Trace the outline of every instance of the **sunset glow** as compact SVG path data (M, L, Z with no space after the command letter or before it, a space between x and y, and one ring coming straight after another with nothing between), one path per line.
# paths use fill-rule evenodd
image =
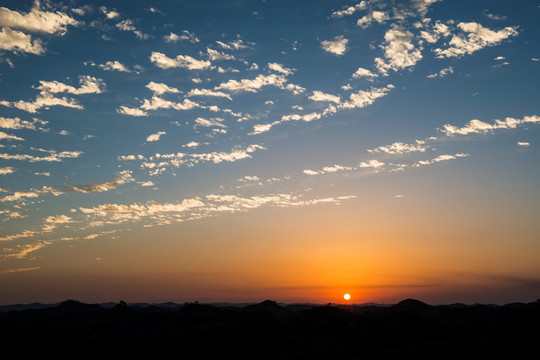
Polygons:
M70 298L90 302L118 300L156 302L164 301L249 302L271 299L279 302L328 304L353 298L355 303L393 303L409 297L432 303L498 303L536 300L540 289L540 108L538 85L540 78L540 9L536 0L455 2L447 0L366 1L347 0L253 1L60 1L6 0L0 10L0 303L56 302Z

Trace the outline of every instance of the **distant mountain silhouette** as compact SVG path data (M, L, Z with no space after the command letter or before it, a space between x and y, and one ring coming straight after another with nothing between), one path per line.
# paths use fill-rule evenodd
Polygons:
M246 306L242 309L245 311L254 312L260 312L272 314L281 316L290 314L290 310L287 309L281 306L276 302L271 300L266 300L262 302L257 304L255 304Z

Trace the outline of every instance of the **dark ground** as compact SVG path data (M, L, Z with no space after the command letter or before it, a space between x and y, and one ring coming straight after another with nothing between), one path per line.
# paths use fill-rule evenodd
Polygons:
M79 359L83 358L154 359L397 359L539 359L540 350L540 301L526 304L518 303L501 306L485 305L462 305L432 306L410 299L393 306L293 306L281 306L272 301L241 307L224 307L193 303L160 305L128 305L123 302L112 306L84 304L70 299L56 306L30 309L0 312L0 350L2 354L17 354L11 358L28 359Z

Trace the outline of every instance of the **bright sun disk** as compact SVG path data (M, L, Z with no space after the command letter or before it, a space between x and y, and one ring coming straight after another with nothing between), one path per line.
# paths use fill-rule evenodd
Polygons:
M343 294L345 295L343 296L345 300L350 300L351 297L350 294L346 293L347 294Z

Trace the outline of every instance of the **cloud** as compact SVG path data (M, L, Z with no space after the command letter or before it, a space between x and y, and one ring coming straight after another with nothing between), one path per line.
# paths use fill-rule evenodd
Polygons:
M107 18L108 19L114 19L120 16L120 15L117 11L113 10L109 10L104 6L102 6L99 8L102 12Z
M122 31L131 31L135 34L138 39L143 40L149 39L151 37L149 34L145 34L138 30L137 30L133 24L133 21L129 19L125 19L127 20L122 20L120 23L116 24L116 28L117 28Z
M517 145L521 147L526 147L530 146L530 143L528 142L517 142Z
M45 50L40 39L35 39L32 41L32 36L22 33L24 32L15 31L9 28L2 28L0 32L0 50L11 51L17 53L21 52L24 53L28 53L37 55L41 55L45 53Z
M171 101L166 100L157 96L153 96L151 100L144 99L142 106L141 104L141 109L148 110L167 109L171 108L177 110L189 110L200 106L199 104L188 99L184 99L184 101L179 103ZM134 115L137 116L147 116L145 115Z
M22 238L25 238L34 236L36 234L35 231L28 230L24 230L23 232L18 234L8 235L0 237L0 241L10 241Z
M176 68L176 67L189 69L190 70L202 70L207 69L211 67L211 62L203 60L197 60L189 56L179 55L174 59L168 57L164 54L159 52L152 52L150 59L156 66L162 69Z
M140 184L142 187L146 187L155 186L155 184L151 181L143 181L145 182L141 182Z
M271 74L266 76L261 74L254 79L242 79L239 81L232 79L227 82L222 83L214 88L216 90L241 91L253 92L255 93L261 88L267 86L274 86L280 88L285 88L286 78L282 75Z
M221 122L225 119L221 118L218 118L206 119L199 117L194 120L196 125L206 127L219 127L223 128L227 127Z
M54 12L44 11L40 10L40 2L36 1L33 7L29 13L13 11L4 7L0 7L0 26L6 28L13 28L33 32L39 32L63 36L67 31L67 25L78 26L80 23L68 15L58 11Z
M225 43L221 41L216 41L217 44L224 49L229 50L239 50L249 48L249 47L254 45L254 43L249 43L251 42L245 43L243 40L239 39L238 40L234 40L227 43Z
M148 116L148 113L140 109L136 108L131 108L124 106L120 106L116 111L121 114L132 116L140 117L144 116Z
M178 93L180 92L177 88L171 87L163 83L158 83L151 81L146 86L149 90L153 91L155 95L162 95L166 93Z
M105 82L101 79L86 75L80 75L79 78L80 87L78 88L56 81L49 82L47 81L39 81L40 85L35 88L38 89L42 92L51 93L68 93L76 95L87 94L99 94L105 91L106 87Z
M403 154L413 152L425 152L429 146L425 145L425 142L417 140L415 144L408 144L400 142L396 142L390 145L382 146L378 147L374 149L367 150L368 152L373 153L384 153L393 155L396 154Z
M5 258L9 258L14 257L12 258L22 259L26 257L31 253L40 249L50 244L50 242L43 241L38 243L22 245L19 244L14 247L16 248L8 249L4 249L4 252L8 251L9 253L0 257Z
M159 141L161 136L164 135L166 135L166 132L162 131L149 135L146 140L146 141L151 142Z
M427 12L430 5L437 2L441 1L443 0L412 0L413 4L413 5L416 9L421 15L425 15Z
M503 21L507 19L507 17L505 16L496 15L488 12L489 11L485 10L483 12L484 16L485 16L490 19L493 20L499 21Z
M7 160L16 160L34 162L62 162L66 158L78 158L84 152L78 151L67 151L57 152L53 150L33 149L40 151L48 153L50 155L43 157L39 157L31 155L23 154L12 154L0 153L0 158Z
M340 18L346 16L351 15L358 11L367 9L367 3L366 1L362 1L357 4L353 6L350 6L342 10L336 11L331 14L332 19L333 18Z
M56 216L50 216L45 219L46 224L47 223L54 224L59 224L70 223L73 221L72 218L69 217L65 215L60 215Z
M207 48L207 50L208 56L211 61L222 60L236 60L236 59L233 55L227 54L224 53L217 50L211 49L212 48Z
M416 48L412 42L413 34L406 30L398 28L394 28L387 31L385 35L385 43L381 47L384 51L384 56L386 61L381 58L375 58L375 65L380 73L385 76L387 76L389 70L397 71L405 68L414 66L418 61L422 59L421 48Z
M11 174L15 172L15 169L12 167L4 167L0 168L0 175L4 175Z
M124 184L134 181L130 171L127 170L117 173L111 182L99 183L84 185L69 185L65 184L62 186L53 186L51 187L45 186L40 189L36 189L32 188L28 190L15 192L11 195L0 198L0 202L7 202L22 201L26 198L36 198L43 195L50 194L57 196L68 193L79 192L83 193L104 192L114 189Z
M52 106L59 106L77 109L81 111L84 107L78 103L75 99L63 97L62 98L58 98L47 92L41 92L36 98L33 102L30 102L21 100L14 102L4 101L0 101L0 105L8 107L14 107L19 109L25 111L32 113L36 113L39 109L43 108L47 109Z
M531 116L526 116L521 119L517 119L509 117L505 118L505 120L496 120L492 123L487 123L480 120L474 119L470 121L464 126L460 128L446 123L440 131L444 133L448 136L458 135L481 134L490 132L501 129L514 129L521 125L528 124L540 123L540 116L533 115Z
M24 141L24 139L14 135L8 134L4 132L0 131L0 140L9 140Z
M362 162L357 165L361 168L379 168L385 165L385 163L379 161L374 159L375 160L370 160L366 162Z
M210 90L211 89L193 89L186 95L187 97L194 96L206 96L219 97L223 97L229 100L232 100L232 97L230 95L223 92Z
M443 69L438 72L433 74L427 75L427 78L446 77L445 76L454 72L454 68L451 66L448 67Z
M469 154L463 153L457 153L459 154L451 155L447 154L436 156L438 157L429 160L419 161L416 163L411 166L413 167L419 167L421 166L434 164L443 161L453 160L458 158L462 158L470 156Z
M120 61L114 60L116 61L108 61L104 64L97 65L102 69L108 71L130 72L132 72L126 66L119 62Z
M442 58L461 57L464 55L469 55L483 48L496 45L508 38L518 35L517 27L507 27L498 31L494 31L484 27L478 23L472 22L465 23L461 22L456 26L466 34L454 35L448 44L450 46L445 49L439 48L434 49L437 58Z
M374 73L367 69L359 67L357 70L352 76L354 77L352 78L358 78L362 77L373 78L378 77L378 75Z
M356 93L350 94L350 100L342 103L338 106L343 109L362 108L372 104L376 101L375 100L381 97L386 96L389 91L395 87L391 83L385 87L379 88L372 87L369 91L361 90Z
M348 40L344 38L344 37L340 35L335 37L334 40L325 40L321 42L321 47L326 51L334 54L340 56L344 54L347 50L347 48Z
M184 147L195 148L199 146L200 144L200 143L193 141L192 141L184 145L182 146Z
M0 271L0 274L4 274L22 272L31 271L40 269L40 267L29 267L25 268L20 268L8 269Z
M441 21L436 21L434 25L430 27L430 31L426 31L424 30L420 32L420 36L429 43L435 43L442 37L447 37L451 35L450 29L446 24L439 22Z
M315 90L311 96L309 96L309 99L313 101L330 102L338 103L339 104L341 100L339 96L329 94L325 93Z
M278 72L285 75L286 76L293 74L296 69L285 68L282 64L274 63L268 63L268 68L273 71Z
M179 35L171 32L170 34L163 37L164 41L170 43L175 43L179 41L187 41L193 43L198 43L200 40L192 33L191 33L187 30L183 30L181 34Z
M365 16L361 18L357 21L357 25L365 29L371 25L374 21L380 24L381 24L390 19L390 18L386 13L379 11L372 11Z

